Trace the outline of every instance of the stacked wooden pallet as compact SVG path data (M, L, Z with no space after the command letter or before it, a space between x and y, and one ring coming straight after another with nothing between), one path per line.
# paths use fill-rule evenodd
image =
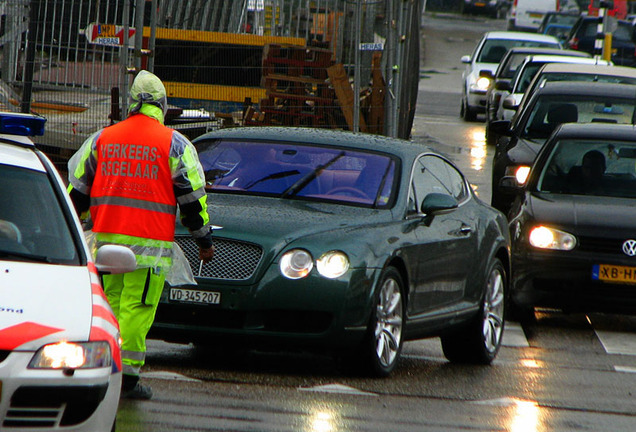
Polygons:
M250 109L246 110L245 124L301 126L340 128L348 127L332 77L329 71L334 65L332 51L323 48L290 46L275 44L265 46L262 67L262 85L266 90L267 98L260 100L260 113L256 114ZM336 78L346 80L346 86L340 85L352 89L345 74Z

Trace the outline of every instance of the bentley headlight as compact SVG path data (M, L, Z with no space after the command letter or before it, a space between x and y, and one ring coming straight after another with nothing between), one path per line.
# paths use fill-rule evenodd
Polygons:
M29 364L29 368L36 369L73 369L110 367L112 363L112 357L110 347L107 341L85 342L69 342L63 341L58 343L45 345L34 356Z
M544 226L538 226L532 228L529 233L529 241L531 245L537 248L570 251L576 246L576 238L572 234Z
M340 251L329 251L321 256L316 263L317 270L324 277L332 279L337 278L345 274L349 267L349 261L347 255Z
M280 263L280 272L286 277L290 279L298 279L306 277L310 273L313 268L313 259L310 253L302 249L292 249L284 254L281 258Z

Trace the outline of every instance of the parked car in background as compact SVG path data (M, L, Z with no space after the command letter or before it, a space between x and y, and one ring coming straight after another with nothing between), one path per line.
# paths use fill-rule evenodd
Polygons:
M564 45L567 40L573 26L558 24L548 24L542 34L553 36L560 40Z
M562 26L568 28L572 28L579 18L581 14L577 13L556 11L550 11L544 15L542 20L537 29L538 33L546 34L548 27L552 25L557 25Z
M635 314L636 307L636 220L633 216L636 203L636 129L631 125L593 124L565 124L558 128L541 149L531 170L525 187L520 187L514 178L505 178L503 182L518 195L511 211L510 228L513 244L513 273L511 287L510 315L520 319L533 318L535 306L558 308L570 312L615 312Z
M507 17L508 21L508 30L521 31L527 31L536 32L541 23L544 16L549 12L555 12L559 10L559 0L514 0Z
M1 393L0 404L0 431L48 430L99 431L114 431L120 392L122 370L118 324L102 290L100 274L133 271L136 265L134 254L130 249L119 246L104 246L97 251L94 259L85 239L81 226L61 178L50 160L37 149L29 137L43 135L45 119L31 114L0 113L0 262L2 269L0 276L0 372Z
M612 65L611 66L601 65L590 65L567 63L548 63L541 67L536 73L524 94L532 94L536 88L546 82L555 81L570 81L603 82L621 84L636 84L636 68ZM524 96L521 103L525 100Z
M516 176L520 184L524 183L528 172L539 150L556 127L563 123L593 123L632 124L636 110L636 86L621 84L578 82L547 82L534 90L527 100L523 101L517 113L511 121L504 120L493 122L492 129L503 138L498 141L493 159L492 180L492 196L491 205L508 215L514 196L498 187L502 178L508 176Z
M516 69L515 74L511 80L506 83L499 83L498 88L499 100L497 106L490 106L487 112L487 119L485 131L487 143L491 145L495 145L499 137L497 134L491 131L491 123L498 120L510 120L516 112L516 108L524 96L527 89L537 71L544 65L550 63L557 63L599 65L609 66L611 63L607 61L588 57L566 56L568 55L529 55L524 60ZM505 107L503 102L510 97ZM565 52L571 50L562 50Z
M215 260L203 266L198 258L198 248L180 225L176 239L188 258L198 284L165 288L150 335L155 338L199 344L233 343L242 346L316 350L344 358L359 371L382 376L394 370L405 340L440 335L445 356L452 361L488 364L496 357L503 331L503 300L507 285L509 237L505 217L477 198L462 173L446 158L423 145L380 136L310 128L250 127L224 129L200 136L194 142L207 179L210 212L215 224Z
M570 14L574 14L578 15L582 13L583 8L579 3L586 0L559 0L559 6L558 10L562 13Z
M467 14L481 14L488 15L494 18L503 18L506 14L510 6L509 0L463 0L462 5L462 13Z
M486 106L486 93L491 84L491 78L479 75L487 71L492 76L505 53L512 47L539 47L561 49L561 44L556 38L549 36L523 32L494 31L485 33L476 46L472 54L463 56L460 61L466 65L461 77L463 82L460 112L460 116L467 121L474 121L479 113L484 113Z
M541 55L564 56L573 57L591 58L590 54L583 52L571 50L544 48L524 47L514 47L509 49L500 62L493 76L487 71L480 73L481 77L486 77L490 78L491 82L486 95L486 138L489 144L493 144L497 141L489 137L490 123L496 120L496 115L502 100L502 96L509 94L511 84L511 80L515 75L517 69L524 61L528 56Z
M634 27L631 22L622 20L616 20L616 28L612 31L611 48L612 46L611 60L615 65L636 67L636 44L634 41ZM598 17L588 16L581 16L574 25L569 35L565 46L570 49L584 51L593 54L595 53L595 43L598 30Z

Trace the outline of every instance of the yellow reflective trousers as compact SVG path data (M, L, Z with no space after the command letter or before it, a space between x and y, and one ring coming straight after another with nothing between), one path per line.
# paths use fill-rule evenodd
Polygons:
M146 337L152 325L163 288L165 279L165 273L161 271L157 272L149 268L141 268L132 272L121 274L103 276L103 281L105 294L115 315L119 322L122 344L122 352L123 374L139 376L141 368L145 364L146 346Z

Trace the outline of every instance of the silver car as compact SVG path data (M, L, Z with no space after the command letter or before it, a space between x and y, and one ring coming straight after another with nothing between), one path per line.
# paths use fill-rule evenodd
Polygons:
M544 47L561 49L562 45L556 37L531 33L503 31L493 31L484 34L471 55L466 55L461 58L461 62L466 65L462 77L463 83L460 116L468 121L475 121L478 113L485 113L486 101L486 94L492 83L491 79L485 76L480 76L480 71L486 71L491 75L493 75L501 59L510 48L517 46Z

